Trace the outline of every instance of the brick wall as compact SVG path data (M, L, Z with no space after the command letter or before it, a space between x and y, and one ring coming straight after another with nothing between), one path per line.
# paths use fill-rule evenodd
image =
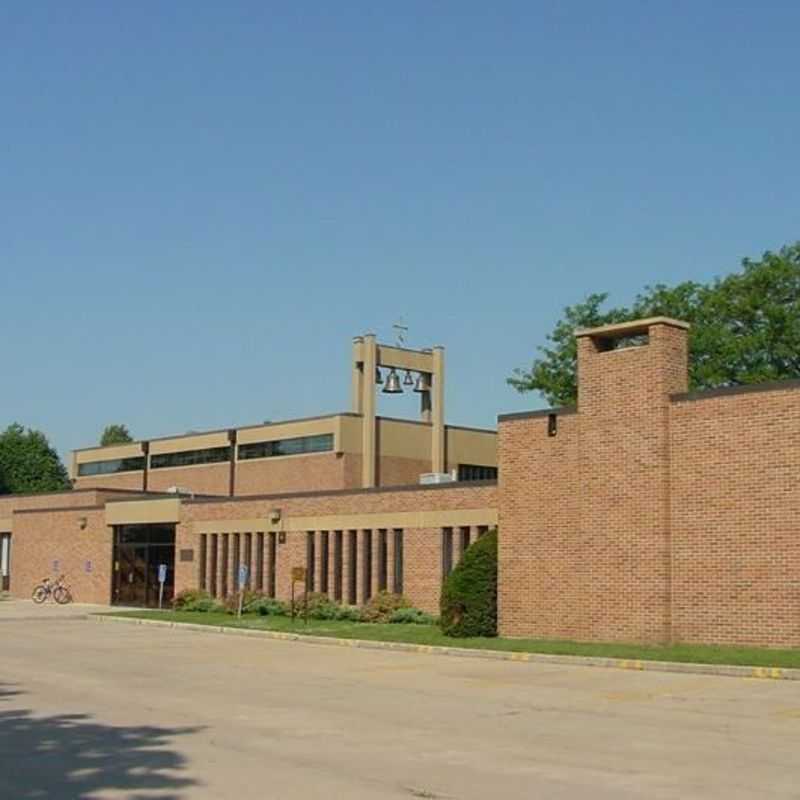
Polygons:
M781 646L800 646L800 494L796 488L800 464L800 385L794 383L686 396L688 334L678 325L650 325L648 345L606 350L604 337L580 336L578 413L558 414L555 436L548 435L548 413L502 417L499 435L500 633L513 636L648 642L676 641Z
M316 490L347 489L345 474L345 456L332 453L319 453L321 454L293 456L238 462L236 466L236 481L235 494L239 496L263 494L298 492Z
M143 487L144 475L144 471L135 471L108 475L88 476L76 478L74 484L75 489L92 488L125 489L128 490L141 490Z
M148 477L148 491L162 492L173 486L178 486L196 493L224 496L229 495L230 481L230 463L221 463L182 467L173 467L149 470Z
M112 548L113 542L111 529L105 525L105 509L100 508L25 511L15 514L12 544L11 594L15 597L25 598L30 597L34 587L45 577L54 577L54 561L58 561L58 571L66 575L66 582L70 587L75 602L94 603L108 603L110 598Z
M800 647L800 385L766 391L723 394L695 400L675 400L670 415L672 481L671 524L672 531L673 633L678 641Z
M293 516L342 515L420 511L452 511L496 508L496 486L489 484L477 484L472 486L392 490L346 491L327 494L293 495L219 501L185 501L181 507L182 520L177 529L176 549L193 549L195 557L191 564L176 562L176 591L199 586L202 567L200 559L200 534L194 531L194 522L233 519L261 519L264 524L247 526L248 530L227 530L217 534L217 594L222 596L222 543L227 540L228 554L226 581L228 592L234 591L235 576L233 556L237 534L241 554L245 534L252 534L251 571L255 564L258 532L265 533L263 564L268 565L268 533L276 529L268 522L271 509L279 508L289 527ZM394 529L403 529L404 593L415 606L437 614L442 574L442 536L440 528L405 528L399 523L387 526L387 586L391 590L393 586ZM285 530L285 542L276 544L276 596L287 601L291 593L291 568L306 565L307 530ZM361 602L364 595L363 543L367 534L364 528L354 532L357 538L357 601ZM378 545L381 528L370 528L372 539L372 576L370 591L374 594L378 589ZM347 547L351 530L343 529L343 595L346 600L350 570ZM321 551L323 530L315 531L315 589L321 588ZM336 530L327 530L329 545L329 595L333 590L333 543ZM211 534L206 534L207 561L206 574L209 575Z
M377 486L401 486L418 484L420 475L431 471L431 461L391 456L382 456L378 461L376 476Z

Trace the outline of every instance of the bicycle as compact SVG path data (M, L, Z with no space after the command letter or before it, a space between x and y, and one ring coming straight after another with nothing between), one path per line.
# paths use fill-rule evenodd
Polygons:
M38 604L43 604L49 596L58 604L66 604L71 602L72 598L70 590L64 583L65 576L61 575L55 582L48 578L44 578L41 584L35 587L32 594L32 600Z

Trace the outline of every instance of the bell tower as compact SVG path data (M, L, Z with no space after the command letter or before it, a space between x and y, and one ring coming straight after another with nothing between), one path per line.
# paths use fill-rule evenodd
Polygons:
M376 486L376 390L380 385L384 394L401 394L406 386L420 395L420 413L422 421L431 424L431 472L445 472L444 375L444 348L439 346L430 349L416 350L376 343L375 334L354 337L352 357L352 410L362 416L362 488L370 488ZM382 369L388 370L384 376Z

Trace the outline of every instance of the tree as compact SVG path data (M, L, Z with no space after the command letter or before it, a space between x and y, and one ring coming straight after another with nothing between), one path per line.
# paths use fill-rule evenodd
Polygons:
M134 441L125 424L111 424L106 426L102 434L100 441L100 446L105 446L128 443Z
M689 377L690 389L700 390L800 377L800 245L799 241L774 253L767 250L759 261L744 259L740 271L707 283L685 282L673 286L659 285L646 287L630 307L602 308L609 295L602 293L591 294L582 302L568 307L547 338L550 344L539 348L540 356L534 360L530 369L516 369L507 382L520 392L537 391L553 406L574 404L577 399L576 361L577 349L573 330L652 316L669 316L691 323Z
M67 472L56 451L50 445L45 435L38 431L24 428L15 422L0 434L0 493L33 493L64 490L71 488Z
M458 563L443 584L440 602L440 627L445 635L456 637L497 636L498 535L495 529L486 533L469 546Z

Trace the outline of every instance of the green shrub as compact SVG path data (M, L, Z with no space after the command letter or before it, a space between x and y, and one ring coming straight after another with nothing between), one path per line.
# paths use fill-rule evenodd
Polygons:
M343 605L338 607L336 619L341 621L360 622L361 620L361 609L355 606Z
M443 634L454 637L497 636L497 533L496 528L476 540L466 551L461 560L445 581L442 588L440 624Z
M172 603L174 609L181 611L209 612L216 609L218 605L212 596L206 591L194 589L188 589L181 592L173 598Z
M409 607L407 608L400 608L394 611L390 616L388 620L389 623L404 624L420 624L431 625L436 624L437 620L434 616L416 608Z
M285 616L289 614L289 609L287 604L282 601L270 597L265 595L259 595L248 602L245 608L245 613L254 613L263 616Z
M264 593L252 590L246 589L242 591L242 613L255 613L255 609L249 608L260 600L267 597ZM227 596L224 601L224 609L227 613L234 614L238 614L240 596L240 592L235 592Z
M323 593L311 592L300 598L296 605L296 614L303 616L306 612L306 602L308 618L319 620L333 620L338 618L340 606Z
M360 618L362 622L379 623L384 623L388 622L392 614L397 610L410 607L410 604L404 596L385 591L381 591L375 595L362 607Z

